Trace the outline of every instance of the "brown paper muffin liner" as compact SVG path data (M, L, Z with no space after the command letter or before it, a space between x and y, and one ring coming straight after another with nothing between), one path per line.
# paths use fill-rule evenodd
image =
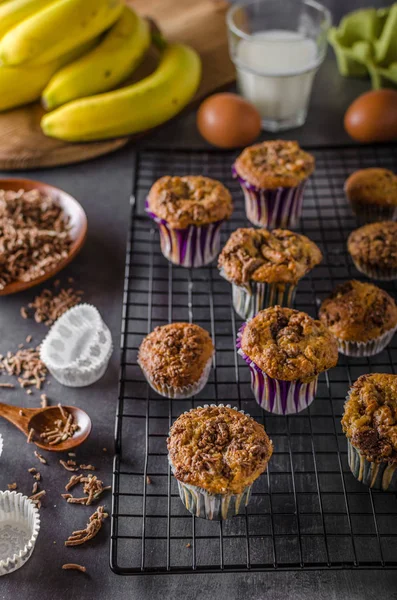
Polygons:
M366 460L360 453L358 449L353 446L348 439L348 461L351 472L355 476L357 480L373 489L392 492L397 492L397 464L390 463L386 461L378 463Z
M380 206L376 204L371 205L371 204L356 202L349 200L352 210L360 224L390 220L394 221L397 220L397 206Z
M382 335L372 340L365 342L361 342L347 341L336 338L338 343L338 351L346 356L357 357L367 357L377 355L386 348L391 341L397 329L396 327L386 332Z
M370 278L381 281L391 281L397 279L397 268L392 268L388 269L384 268L374 267L358 259L355 259L352 257L353 262L357 270L365 275Z
M246 486L240 494L211 494L204 489L193 485L182 482L177 479L178 489L181 500L184 505L190 513L197 517L209 520L225 520L237 515L245 512L245 508L248 504L253 484ZM174 468L169 456L168 459L173 473ZM241 413L249 415L245 411L240 410ZM229 404L225 406L232 408ZM209 405L204 405L205 409Z
M162 396L173 399L186 399L199 393L205 386L208 380L212 364L212 357L207 361L202 374L198 381L190 385L182 387L175 387L164 385L160 386L155 383L148 372L143 367L140 363L138 363L147 381L152 389Z

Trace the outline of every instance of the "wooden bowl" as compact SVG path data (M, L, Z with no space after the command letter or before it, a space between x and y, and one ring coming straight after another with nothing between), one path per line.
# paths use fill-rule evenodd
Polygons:
M82 247L85 241L87 233L87 218L83 209L76 199L67 193L55 187L39 181L17 178L0 178L0 189L16 191L23 189L26 191L36 189L54 199L61 207L70 223L70 236L72 240L72 244L68 256L62 260L53 268L44 274L28 282L16 281L5 286L0 292L0 296L12 294L23 291L42 283L55 275L73 260Z

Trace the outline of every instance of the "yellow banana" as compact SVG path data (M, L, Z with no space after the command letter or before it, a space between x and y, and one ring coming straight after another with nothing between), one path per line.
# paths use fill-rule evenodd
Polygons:
M0 4L0 38L3 37L6 32L25 19L56 0L9 0L5 3Z
M120 18L109 31L102 42L92 51L73 63L68 65L54 75L43 93L42 99L44 107L51 110L72 100L105 92L114 88L129 77L139 63L150 44L150 32L148 22L139 16L132 10L125 7Z
M199 85L201 72L201 64L199 56L192 48L181 44L170 44L164 51L158 67L155 72L139 82L117 90L71 102L44 116L41 122L43 132L48 136L68 141L90 141L127 135L146 130L161 124L176 115L193 97Z
M35 67L26 66L16 67L0 66L0 111L3 111L32 102L40 98L41 93L55 72L70 62L75 60L92 49L99 40L98 37L83 44L55 60L49 63Z
M119 18L123 7L123 0L57 0L26 19L7 32L0 42L0 59L2 63L11 66L27 63L36 64L42 64L53 60L77 46L94 37L108 28Z

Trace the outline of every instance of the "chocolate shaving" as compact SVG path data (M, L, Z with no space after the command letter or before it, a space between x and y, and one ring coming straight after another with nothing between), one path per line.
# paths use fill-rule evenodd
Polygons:
M48 427L40 434L40 437L45 444L52 446L71 438L79 428L75 422L72 413L69 413L65 408L58 404L59 409L61 414L61 418L54 421L52 425L52 428ZM68 469L66 470L76 470L78 469Z
M104 506L99 506L95 512L91 515L85 529L81 530L74 531L70 537L65 542L65 546L75 546L83 544L87 542L96 536L101 529L103 520L108 517L108 514L104 512Z
M15 483L8 484L8 488L9 490L13 490L17 489L17 483L13 482Z
M5 357L1 357L0 364L0 373L4 372L9 375L17 377L21 387L26 388L34 385L37 389L41 389L42 385L45 381L47 374L47 368L40 358L39 347L35 348L19 349L15 354L9 351ZM0 256L0 265L1 263L1 254Z
M37 323L43 323L48 326L50 326L61 316L68 310L81 302L84 292L80 290L75 290L70 287L69 288L60 290L59 292L55 293L49 289L44 289L39 295L35 297L34 301L28 305L28 309L34 309L33 317ZM25 318L29 317L29 312L25 307L24 309L26 316Z
M39 451L34 451L34 454L42 464L48 464L46 459L39 453L37 452Z
M87 567L78 564L72 563L68 563L63 565L62 564L62 569L65 570L76 570L85 573L87 569L85 568Z
M77 471L78 469L79 468L69 465L68 464L68 463L63 460L59 460L59 463L68 471Z

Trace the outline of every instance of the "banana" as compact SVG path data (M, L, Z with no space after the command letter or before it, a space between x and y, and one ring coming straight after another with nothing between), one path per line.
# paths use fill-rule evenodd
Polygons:
M0 66L0 111L3 111L32 102L40 98L42 92L49 81L56 71L65 65L75 60L91 50L99 40L98 37L83 44L55 60L50 63L35 67L26 66L18 67L14 67Z
M56 0L9 0L5 3L0 4L0 38L4 36L6 32L25 19Z
M76 99L101 93L113 89L119 84L130 76L142 58L150 44L150 34L148 21L138 16L133 10L125 7L120 18L112 27L98 47L78 60L56 73L47 86L43 93L42 100L44 107L51 110L65 103Z
M41 125L43 132L48 136L67 141L90 141L128 135L149 129L159 125L176 115L193 97L200 83L201 65L199 55L191 48L182 44L170 44L164 51L157 70L141 81L117 90L71 102L49 113L42 118Z
M57 0L26 19L7 32L0 42L0 59L2 63L11 66L19 65L30 62L32 64L43 64L51 61L102 32L112 25L119 17L123 8L123 0Z

